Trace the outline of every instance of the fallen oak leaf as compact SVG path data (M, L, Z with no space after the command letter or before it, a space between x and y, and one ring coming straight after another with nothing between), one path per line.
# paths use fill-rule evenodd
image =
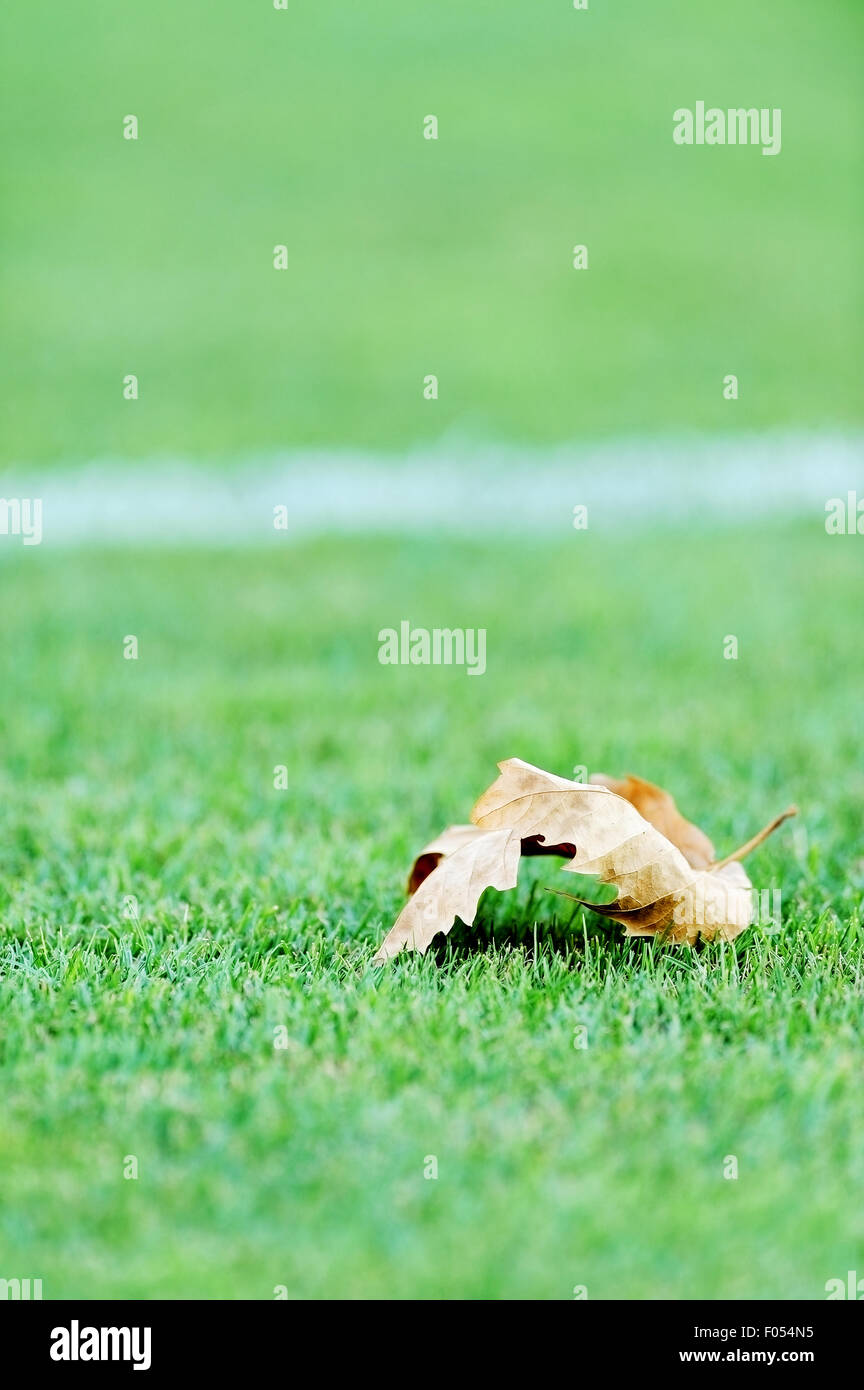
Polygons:
M569 859L564 871L592 875L617 887L619 894L611 904L585 904L623 924L630 935L663 934L676 941L694 942L698 935L732 939L752 921L751 884L737 860L794 811L792 807L739 851L707 870L691 867L681 850L637 811L634 805L603 785L575 783L513 758L499 764L501 775L476 804L472 816L475 834L466 826L452 828L420 854L411 877L425 858L426 872L372 961L380 965L407 947L425 953L435 934L449 932L457 916L470 927L484 888L506 889L515 886L521 854L557 854Z

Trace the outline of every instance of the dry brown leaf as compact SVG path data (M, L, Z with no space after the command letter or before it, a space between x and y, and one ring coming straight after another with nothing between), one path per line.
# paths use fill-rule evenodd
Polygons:
M407 884L407 892L411 896L442 859L483 834L483 830L475 825L454 825L446 829L420 852L413 864ZM521 849L522 857L546 856L571 857L575 852L575 847L567 845L545 845L533 840L523 840Z
M447 828L434 840L422 850L415 860L408 879L407 892L411 896L437 865L440 859L452 853L481 834L475 825L455 825Z
M680 814L673 798L667 791L644 779L631 775L624 779L612 778L598 772L590 777L591 784L602 785L631 803L643 817L681 850L691 867L706 868L715 860L714 846L704 833Z
M786 812L742 849L708 869L691 866L682 850L627 801L604 785L573 782L512 758L499 764L501 775L473 807L472 826L452 827L420 853L411 876L417 888L373 959L379 965L405 948L425 952L436 933L448 933L457 917L471 926L481 894L489 886L503 891L516 885L519 860L522 854L556 854L569 859L564 871L595 876L619 891L613 903L586 905L624 925L628 935L662 935L674 941L693 943L698 936L731 940L751 922L753 911L750 880L737 860L795 809Z

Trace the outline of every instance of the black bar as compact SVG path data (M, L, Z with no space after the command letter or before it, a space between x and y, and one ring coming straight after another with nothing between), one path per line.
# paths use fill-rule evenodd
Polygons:
M552 1355L570 1362L574 1373L590 1364L604 1367L610 1374L678 1371L699 1375L707 1366L724 1372L759 1371L769 1376L802 1369L823 1380L857 1364L862 1332L861 1308L841 1302L593 1302L587 1300L553 1304L464 1304L394 1303L210 1302L104 1301L7 1303L0 1306L4 1350L13 1344L22 1369L57 1378L132 1375L136 1382L186 1371L224 1377L254 1367L282 1366L287 1377L298 1355L319 1360L329 1379L342 1364L355 1377L371 1364L381 1369L403 1345L427 1378L438 1368L450 1379L456 1367L480 1359L490 1363L533 1348L539 1371ZM104 1354L105 1360L84 1359L92 1349ZM393 1372L405 1371L405 1361L390 1361ZM78 1359L53 1359L54 1353L78 1354ZM550 1333L556 1338L546 1346L537 1338Z

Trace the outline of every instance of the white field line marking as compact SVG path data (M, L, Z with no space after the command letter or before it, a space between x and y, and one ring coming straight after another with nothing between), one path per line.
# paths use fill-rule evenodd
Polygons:
M296 450L219 466L161 459L150 462L109 460L59 469L17 467L0 474L0 497L42 498L44 544L123 543L284 543L287 536L386 532L463 534L506 533L565 534L572 529L573 506L586 505L590 531L615 531L688 521L695 525L741 524L763 517L808 516L821 525L827 500L857 488L864 495L864 437L858 434L768 434L736 437L693 437L651 441L630 439L544 449L479 446L453 440L390 457L351 451ZM287 530L274 530L274 507L287 508Z

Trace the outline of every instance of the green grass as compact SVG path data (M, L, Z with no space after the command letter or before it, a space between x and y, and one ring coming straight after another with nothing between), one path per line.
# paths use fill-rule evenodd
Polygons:
M709 7L668 0L642 5L595 1L582 13L565 0L379 0L370 8L333 0L295 0L281 13L267 0L156 0L113 8L82 0L74 6L9 6L0 20L0 130L3 147L0 283L5 319L0 463L184 454L220 458L301 444L346 445L393 451L453 430L474 438L552 442L588 434L860 425L860 4L855 0L729 0ZM752 148L677 148L672 141L672 113L701 99L722 106L781 107L783 150L773 159ZM573 244L589 245L589 272L571 270ZM124 115L140 117L138 143L121 138ZM289 246L289 271L272 270L273 245ZM139 375L140 400L122 400L125 374ZM740 376L740 400L722 399L725 374ZM440 118L438 143L421 138L424 115ZM422 399L426 374L440 376L440 400Z
M297 1297L568 1297L582 1284L593 1298L823 1297L826 1280L864 1266L861 946L861 549L852 538L828 538L816 525L633 537L585 534L546 544L373 539L221 553L3 551L2 776L0 783L0 1277L42 1277L46 1297L270 1297L278 1284ZM415 850L449 821L463 819L500 759L514 754L566 774L575 763L662 781L725 853L794 798L802 812L748 861L756 885L783 889L783 927L696 951L625 941L617 929L545 892L557 866L531 862L513 894L484 896L477 931L458 928L429 955L371 970L371 953L400 907L403 878ZM487 627L488 674L379 666L376 633L406 617L422 625ZM124 635L140 637L140 660L122 660ZM273 790L274 765L288 765L291 790ZM739 661L721 659L727 633L740 637ZM124 1155L138 1157L138 1181L123 1180ZM738 1156L739 1180L723 1180L725 1156ZM123 919L127 894L138 897L138 921ZM423 1179L426 1156L438 1158L438 1181ZM588 1027L588 1049L573 1047L576 1026Z

